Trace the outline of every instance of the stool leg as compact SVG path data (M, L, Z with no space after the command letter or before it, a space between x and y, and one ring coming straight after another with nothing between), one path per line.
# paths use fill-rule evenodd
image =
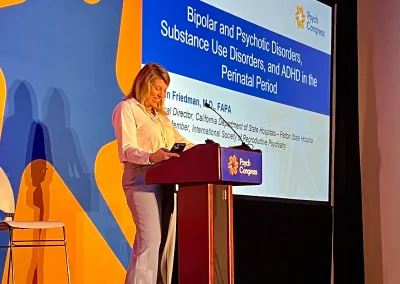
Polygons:
M9 284L10 283L11 267L10 259L11 257L11 251L9 251L8 264L7 282L5 283ZM10 249L11 238L9 234L9 245L8 249Z
M13 230L11 227L9 230L10 237L9 235L10 242L10 246L9 263L9 270L11 266L11 270L12 276L11 274L12 279L12 283L15 284L15 273L14 268L13 251L13 246L14 248L13 239Z
M70 284L70 272L69 263L67 247L66 236L65 227L61 228L63 229L64 243L65 252L66 266L67 270L68 284Z

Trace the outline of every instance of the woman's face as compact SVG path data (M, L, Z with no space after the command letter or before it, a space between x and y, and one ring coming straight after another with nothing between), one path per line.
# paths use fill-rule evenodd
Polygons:
M149 105L146 107L149 107L156 108L163 97L164 99L166 95L166 91L168 87L162 79L157 79L151 84L149 97L148 102Z

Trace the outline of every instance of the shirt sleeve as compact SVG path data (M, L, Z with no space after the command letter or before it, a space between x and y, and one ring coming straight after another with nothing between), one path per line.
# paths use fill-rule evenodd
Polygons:
M115 110L113 117L113 123L115 130L117 139L119 143L118 144L122 147L121 151L125 159L129 162L134 164L138 164L145 165L150 164L149 159L150 153L143 150L138 147L137 136L137 127L134 115L131 107L129 103L125 101L121 103L120 107Z

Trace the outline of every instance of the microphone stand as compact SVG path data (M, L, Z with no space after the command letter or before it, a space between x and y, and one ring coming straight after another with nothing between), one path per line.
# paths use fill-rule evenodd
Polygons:
M219 116L228 126L237 136L240 140L242 142L241 145L229 147L231 148L238 149L246 151L250 151L261 152L261 150L257 149L252 149L249 145L245 143L241 137L227 121L216 111L211 107L209 103L205 103L204 106L209 109L211 110ZM208 139L207 138L206 143L215 143L214 141Z

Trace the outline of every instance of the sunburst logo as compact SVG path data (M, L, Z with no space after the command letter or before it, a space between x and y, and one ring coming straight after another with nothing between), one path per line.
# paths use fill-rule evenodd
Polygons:
M302 6L300 5L299 4L296 8L295 19L297 24L297 28L300 29L304 29L305 17L304 10Z
M238 168L238 164L237 159L235 155L233 155L229 157L228 168L230 172L231 175L236 175L237 173Z

